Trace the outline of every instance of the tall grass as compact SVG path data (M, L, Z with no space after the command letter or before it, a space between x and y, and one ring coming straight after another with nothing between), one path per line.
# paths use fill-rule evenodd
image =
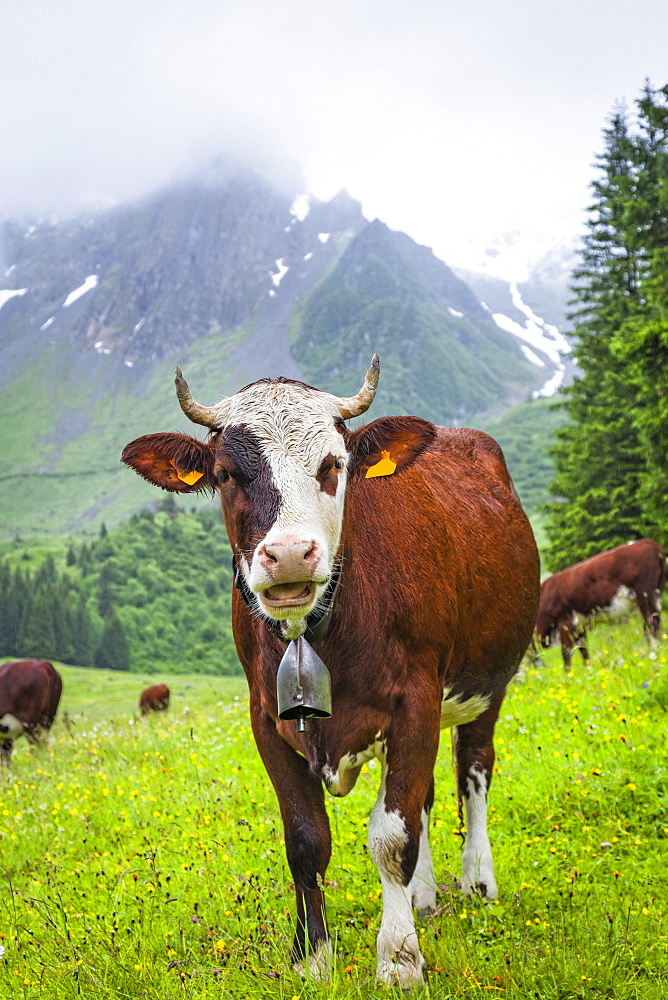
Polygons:
M379 769L371 761L348 799L329 801L334 847L327 888L328 909L338 957L334 979L328 986L302 981L289 969L293 903L277 804L252 742L243 683L233 678L171 677L171 711L140 721L136 705L143 678L64 668L65 691L59 719L48 742L35 752L19 740L11 765L0 774L0 944L0 989L5 997L84 998L358 998L399 995L399 990L375 984L375 940L380 918L380 884L365 844L367 817L376 793ZM497 764L490 796L490 824L501 897L491 906L462 898L457 887L461 851L447 734L443 734L431 839L441 890L439 912L420 927L421 946L430 968L426 996L443 997L662 998L668 989L668 850L666 712L666 640L655 660L648 658L634 620L623 627L598 629L592 636L593 661L565 675L556 649L512 685L497 728Z

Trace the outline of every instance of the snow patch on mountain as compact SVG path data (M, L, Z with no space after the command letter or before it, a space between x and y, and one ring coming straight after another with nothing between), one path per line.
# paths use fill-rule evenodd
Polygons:
M18 296L23 296L27 291L26 287L23 289L12 290L6 289L0 289L0 309L12 298Z
M547 323L532 310L523 300L517 282L511 280L509 287L513 306L526 317L523 325L501 313L493 313L493 319L499 327L516 336L531 347L522 346L524 353L533 363L545 365L535 352L543 353L556 370L541 388L533 393L533 397L553 395L562 384L565 372L564 357L571 353L570 343L555 325Z
M526 345L522 343L521 349L524 354L530 362L540 367L545 367L545 362L537 355Z
M290 208L290 214L296 219L301 222L308 216L311 208L309 196L306 194L299 194L294 199Z
M289 268L284 262L284 258L280 258L275 261L277 272L271 274L273 284L277 287L279 286L284 275L288 272Z
M96 287L98 284L99 280L98 276L94 274L87 277L81 286L80 286L69 294L63 303L63 308L68 307L89 291Z

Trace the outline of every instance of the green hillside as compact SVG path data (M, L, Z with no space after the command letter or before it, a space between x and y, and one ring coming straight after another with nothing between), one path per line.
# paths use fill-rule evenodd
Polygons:
M230 374L225 362L242 331L232 336L219 333L196 339L189 349L166 361L138 363L132 370L95 353L81 354L70 341L47 346L38 357L29 363L4 387L0 421L4 463L0 473L0 537L74 533L94 535L102 522L116 527L138 509L154 500L142 482L119 463L123 446L138 435L179 428L203 437L203 431L188 422L180 411L174 389L174 367L180 363L200 395L209 402L220 397L220 386Z
M539 508L551 498L550 487L554 474L554 463L550 452L555 442L555 433L567 420L565 410L559 405L559 399L541 397L513 407L497 421L477 425L496 439L503 449L510 472L525 509L533 518Z
M377 222L371 224L348 245L330 274L304 299L293 317L291 328L291 349L303 365L308 382L342 395L348 393L355 373L364 371L373 352L380 353L382 373L372 415L411 413L444 425L462 425L482 415L497 414L525 397L541 380L536 368L527 362L516 339L499 328L489 317L466 285L427 251Z

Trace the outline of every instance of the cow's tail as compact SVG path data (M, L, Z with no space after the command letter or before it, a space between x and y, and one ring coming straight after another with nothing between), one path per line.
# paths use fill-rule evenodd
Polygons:
M463 846L465 842L464 825L465 825L463 805L463 798L459 778L458 755L457 751L458 737L458 729L455 725L451 730L452 754L452 761L457 795L458 817L458 829L455 834L460 837Z

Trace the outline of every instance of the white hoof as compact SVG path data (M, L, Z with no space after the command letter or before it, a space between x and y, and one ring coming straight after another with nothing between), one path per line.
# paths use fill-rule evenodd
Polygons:
M473 863L468 863L465 853L463 860L463 871L461 881L461 889L466 896L479 895L486 899L496 899L498 895L498 889L492 864L486 864L476 857Z
M307 957L293 964L292 969L303 978L315 980L315 982L326 983L331 980L334 963L334 956L331 941L319 943L315 950L310 952Z
M408 990L416 986L424 984L423 971L425 967L425 963L419 951L415 953L402 949L386 959L379 958L377 968L377 980L388 985L397 985L403 990Z

